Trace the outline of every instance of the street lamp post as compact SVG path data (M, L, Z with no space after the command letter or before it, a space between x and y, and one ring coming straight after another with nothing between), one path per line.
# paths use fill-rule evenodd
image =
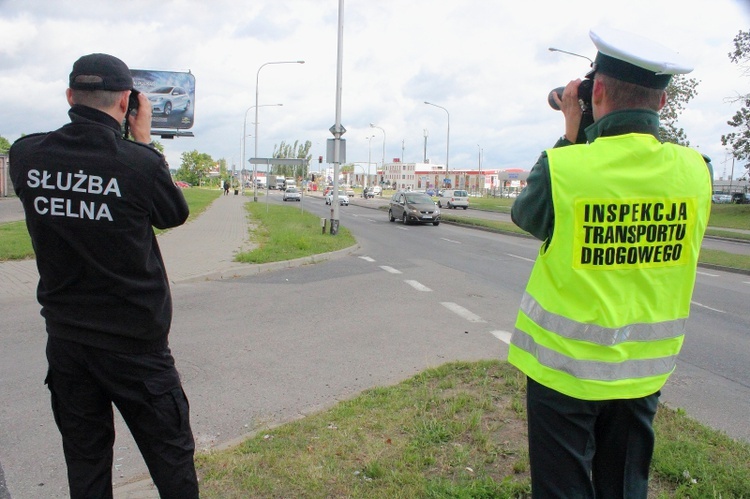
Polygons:
M382 131L383 135L383 147L382 158L381 167L383 170L384 175L385 173L385 166L384 160L385 162L386 133L384 129L383 128L372 123L370 123L370 127L375 128L377 128ZM382 196L382 189L381 191L381 198Z
M370 135L372 136L367 137L368 143L369 141L368 150L368 159L367 176L364 188L366 189L369 185L370 170L371 158L371 142L373 137L374 139L374 135Z
M246 111L244 116L243 127L242 152L241 157L242 167L241 171L243 174L246 168L246 164L245 164L247 160L246 155L246 137L248 136L246 132L246 125L247 115L250 110L257 106L250 106ZM258 106L258 107L277 106L283 106L283 104L279 103L277 104L267 104ZM244 196L244 177L241 188ZM253 183L256 184L256 179L257 178L253 177Z
M449 170L449 150L450 128L450 114L446 108L436 104L428 102L429 101L424 101L425 104L433 106L442 109L446 112L447 116L447 129L446 152L446 177Z
M265 65L284 64L304 64L305 61L279 61L267 62L261 65L258 69L256 75L255 110L254 135L254 158L258 158L258 118L259 76L261 70ZM257 182L254 182L254 202L257 202ZM255 179L257 175L257 165L254 163L254 171L253 178Z

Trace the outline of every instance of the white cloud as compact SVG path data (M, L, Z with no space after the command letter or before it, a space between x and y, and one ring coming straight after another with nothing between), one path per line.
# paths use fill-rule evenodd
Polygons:
M428 129L427 154L435 162L445 162L447 117L443 111L423 103L429 100L450 110L450 167L475 166L481 148L484 168L531 168L541 150L552 145L563 129L562 116L546 106L548 91L586 73L588 61L546 50L551 46L593 57L596 53L587 31L597 24L608 24L653 38L685 54L697 67L690 76L699 79L698 94L680 120L692 144L719 162L726 155L719 141L738 105L725 103L725 98L747 90L749 81L727 57L734 35L747 26L750 13L742 0L717 0L686 5L680 0L613 2L512 2L497 0L432 1L424 0L347 0L345 4L342 122L347 129L348 161L366 161L370 135L374 161L382 156L382 132L368 126L372 122L386 130L386 160L403 155L406 161L421 161L424 148L424 130ZM335 117L335 99L338 5L336 0L260 0L252 2L190 0L107 2L96 0L0 0L0 134L12 141L23 133L54 129L67 121L64 93L71 64L82 54L107 51L139 69L190 70L196 77L195 137L163 141L171 165L179 166L181 152L195 149L239 165L244 112L255 103L257 69L269 61L305 60L305 65L264 66L259 75L259 104L284 103L282 108L259 108L259 156L269 155L276 143L297 140L312 140L314 156L323 154ZM252 134L253 111L249 113L247 131ZM253 151L253 137L248 139L248 158Z

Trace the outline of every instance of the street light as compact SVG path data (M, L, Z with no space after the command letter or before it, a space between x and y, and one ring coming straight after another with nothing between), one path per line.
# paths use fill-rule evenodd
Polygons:
M245 171L246 167L245 163L247 159L246 156L246 137L248 136L246 132L246 125L247 115L250 110L257 106L250 106L246 111L244 116L243 127L242 154L241 153L242 163L242 167L241 172ZM258 107L277 106L283 106L283 104L279 103L277 104L267 104L258 106ZM242 184L241 189L244 195L244 175ZM253 184L257 183L255 177L253 177Z
M383 128L372 123L370 123L370 127L375 128L377 128L382 131L383 135L383 145L382 160L381 167L383 170L383 174L385 174L385 168L384 164L385 158L385 152L386 134L385 130ZM381 192L381 197L382 195L382 190Z
M376 136L372 135L370 136L365 138L367 139L369 143L368 148L368 159L367 176L364 188L366 189L368 186L370 173L371 153L371 143L372 139Z
M449 169L449 149L450 127L450 114L446 108L436 104L424 101L425 104L437 107L444 110L447 114L448 119L447 124L447 130L446 151L446 176Z
M261 65L258 69L256 75L255 109L254 146L254 158L258 158L258 116L259 76L261 70L265 65L284 64L304 64L306 61L275 61L271 62L267 62ZM254 182L254 202L257 202L257 182ZM253 178L255 179L257 175L257 164L254 164L254 171Z

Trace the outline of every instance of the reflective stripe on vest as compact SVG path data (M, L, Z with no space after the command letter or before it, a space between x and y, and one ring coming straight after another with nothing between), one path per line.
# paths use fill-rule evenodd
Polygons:
M551 349L546 348L536 343L532 337L524 332L516 329L512 337L513 345L533 355L543 366L572 375L578 379L594 380L607 382L638 378L646 378L671 374L675 367L677 355L652 359L630 360L616 364L605 362L589 360L577 360L563 355ZM609 393L607 398L616 398L613 393Z
M520 308L534 323L547 330L569 339L580 340L604 346L613 346L625 342L633 342L652 341L679 337L684 334L686 319L680 319L650 324L632 324L618 328L608 328L590 324L584 324L562 316L545 311L541 305L528 293L524 293L521 303Z

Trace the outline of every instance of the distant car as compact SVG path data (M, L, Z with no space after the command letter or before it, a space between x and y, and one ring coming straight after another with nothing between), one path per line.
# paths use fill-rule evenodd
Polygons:
M348 206L349 204L349 198L344 191L338 191L338 197L339 205L343 205ZM328 205L332 205L333 199L334 194L332 190L325 195L325 203Z
M181 188L190 188L191 186L187 182L181 181L175 181L175 185Z
M172 111L180 109L187 112L191 106L190 96L184 88L175 86L164 86L145 93L151 103L153 114L171 115Z
M346 188L345 191L348 197L351 198L355 196L355 193L353 189L351 188Z
M732 196L728 194L713 194L712 197L712 202L718 204L724 204L731 203L732 201Z
M374 186L372 189L373 195L381 195L382 193L382 188L379 186Z
M404 224L408 224L412 222L419 223L431 223L437 227L441 220L441 211L431 197L424 193L398 191L390 199L388 215L391 223L400 218Z
M285 189L283 196L283 201L301 201L301 192L295 187L290 186Z
M437 203L438 207L457 208L462 208L465 210L469 207L468 195L467 191L461 190L445 189L439 194Z

